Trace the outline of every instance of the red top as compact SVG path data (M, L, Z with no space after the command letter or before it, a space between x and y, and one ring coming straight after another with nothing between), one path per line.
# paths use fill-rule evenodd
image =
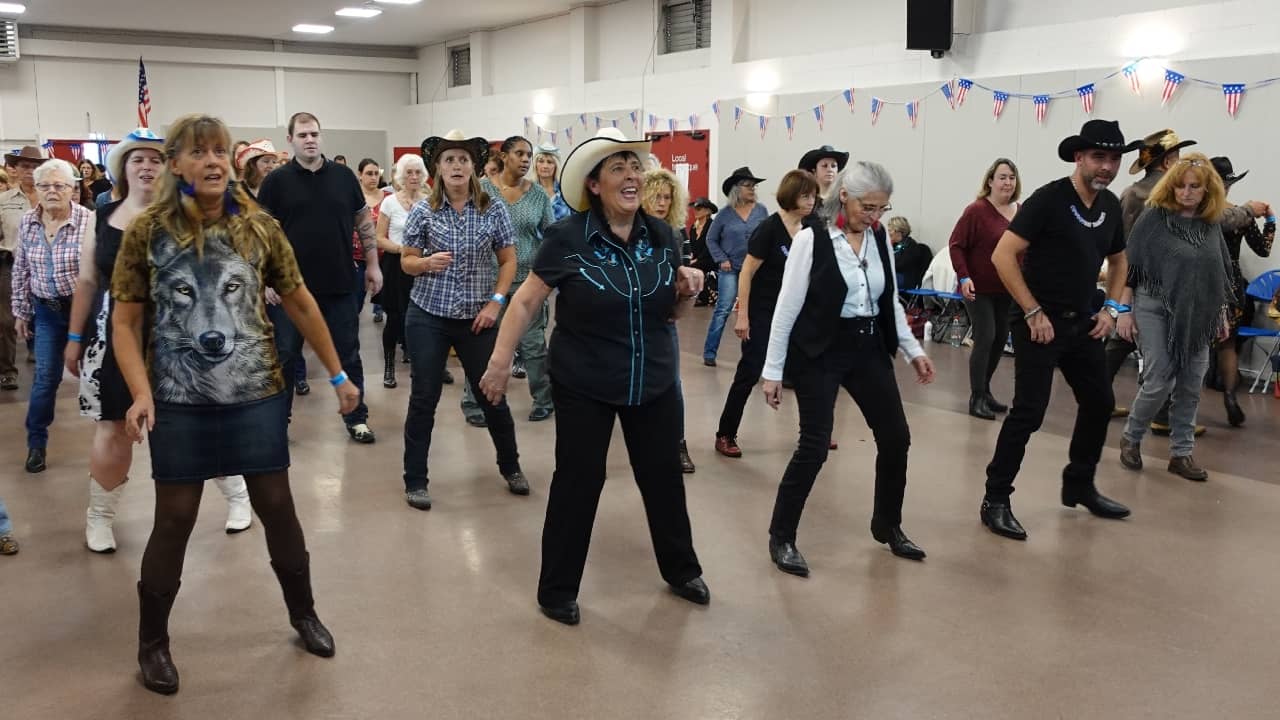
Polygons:
M999 277L991 258L1000 238L1008 228L1009 222L987 198L980 198L968 205L958 220L949 241L950 253L953 266L959 279L967 278L973 281L976 295L1000 295L1008 293Z
M358 230L353 233L353 261L360 262L365 260L363 247ZM376 228L380 212L380 205L375 206L370 206L371 218Z

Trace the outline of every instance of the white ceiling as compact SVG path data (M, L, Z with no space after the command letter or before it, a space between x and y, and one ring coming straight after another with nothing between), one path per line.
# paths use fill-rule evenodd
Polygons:
M589 3L567 0L423 0L415 5L397 5L366 2L383 10L382 15L366 20L334 16L337 8L367 4L362 0L175 0L132 0L125 2L94 0L24 0L28 11L16 19L22 24L267 38L288 41L407 46L420 46L460 37L473 30L496 28L568 12L572 7ZM305 35L292 32L290 27L299 23L326 24L337 28L328 35Z

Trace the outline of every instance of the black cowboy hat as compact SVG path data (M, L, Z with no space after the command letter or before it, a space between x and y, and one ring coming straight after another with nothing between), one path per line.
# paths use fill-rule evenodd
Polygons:
M696 209L703 208L710 210L711 214L716 214L718 211L718 206L705 197L700 197L689 204L689 207Z
M481 137L466 138L464 133L458 130L451 130L443 136L434 136L426 138L421 144L420 152L429 173L434 174L436 158L445 151L451 149L462 149L467 151L472 157L473 162L478 171L485 165L489 152L489 146L488 141Z
M808 151L802 156L797 168L811 172L816 172L817 165L820 160L830 158L837 162L838 170L843 170L850 156L849 152L839 152L829 145L824 145L819 148Z
M1074 153L1085 150L1100 149L1123 154L1135 150L1143 144L1141 140L1136 140L1126 144L1118 122L1096 119L1085 122L1079 134L1064 139L1059 145L1058 152L1060 159L1066 162L1074 162Z
M1224 156L1219 156L1210 159L1210 162L1223 181L1228 187L1241 180L1247 175L1249 171L1242 172L1238 175L1235 174L1230 159Z
M722 191L727 197L732 187L743 181L750 181L756 183L764 182L764 178L755 177L748 167L744 166L735 170L722 184Z
M1137 159L1133 163L1128 172L1134 175L1160 162L1170 153L1177 151L1185 147L1197 144L1194 140L1181 140L1172 129L1164 129L1145 137Z

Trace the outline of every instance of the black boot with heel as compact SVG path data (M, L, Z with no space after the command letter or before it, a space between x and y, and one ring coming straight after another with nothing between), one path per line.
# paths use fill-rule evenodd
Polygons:
M272 566L280 583L288 610L291 624L301 637L308 652L321 657L333 657L336 649L333 637L321 622L314 609L314 605L309 568L309 554L307 554L301 567L294 570L284 570L273 561Z
M144 685L147 689L160 694L169 695L176 693L179 688L179 676L170 654L167 626L169 616L177 591L165 594L146 588L141 581L137 585L140 607L138 660Z

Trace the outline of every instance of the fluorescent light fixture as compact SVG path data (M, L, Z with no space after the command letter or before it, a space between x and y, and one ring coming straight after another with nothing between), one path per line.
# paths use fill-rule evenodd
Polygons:
M12 14L16 15L24 13L26 9L25 5L14 3L0 3L0 14Z
M299 33L320 34L326 34L334 31L334 27L328 25L308 24L304 24L293 25L292 30Z
M410 5L419 3L422 0L376 0L377 2L385 4Z
M364 18L369 18L377 16L381 14L383 10L372 7L345 7L336 11L335 15L343 17Z
M773 97L770 93L757 92L747 94L745 99L749 108L756 111L763 111L768 109L773 101Z

